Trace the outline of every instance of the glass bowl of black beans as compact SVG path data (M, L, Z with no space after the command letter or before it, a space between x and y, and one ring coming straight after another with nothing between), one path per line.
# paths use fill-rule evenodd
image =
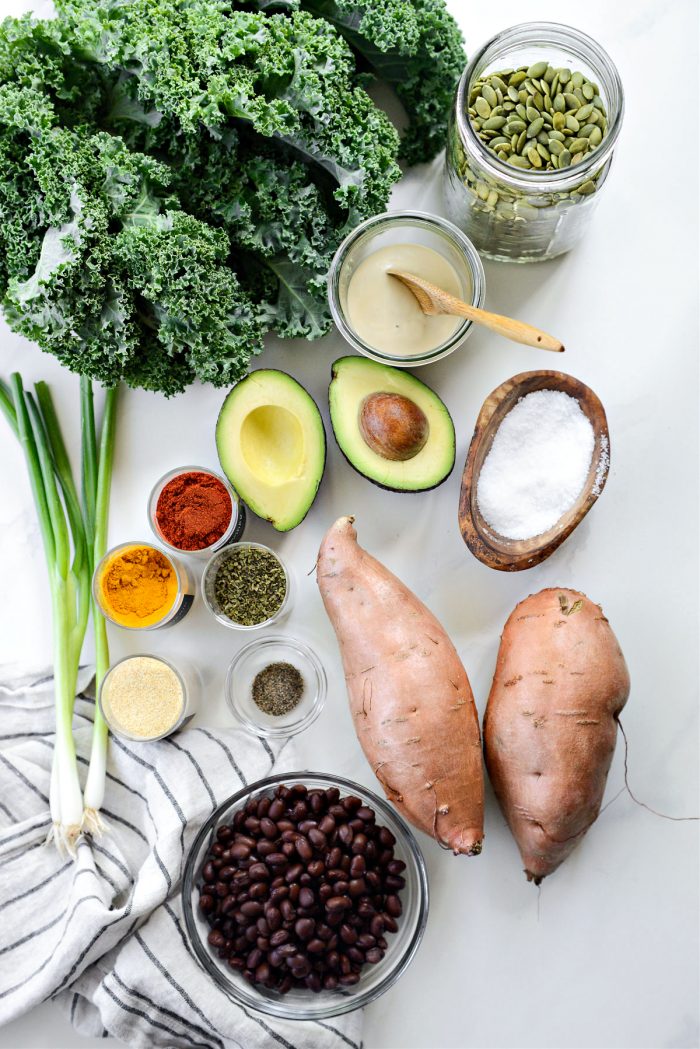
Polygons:
M426 926L429 900L427 876L421 850L405 820L381 798L355 782L322 773L299 772L272 776L247 787L219 806L201 828L188 854L183 877L183 907L186 930L199 963L228 997L238 1004L280 1018L317 1020L352 1011L376 999L397 981L417 951Z

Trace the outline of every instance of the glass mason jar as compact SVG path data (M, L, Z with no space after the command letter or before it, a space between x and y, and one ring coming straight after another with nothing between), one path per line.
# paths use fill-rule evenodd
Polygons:
M546 22L517 25L493 37L472 57L461 78L449 124L445 176L445 198L448 217L466 233L481 253L495 260L523 262L548 260L570 250L584 234L608 175L623 116L624 96L619 73L607 53L590 37L567 26ZM597 88L607 116L607 133L599 146L565 169L542 171L519 169L499 159L478 137L467 114L473 84L485 73L497 73L545 60L554 70L564 68L582 73Z

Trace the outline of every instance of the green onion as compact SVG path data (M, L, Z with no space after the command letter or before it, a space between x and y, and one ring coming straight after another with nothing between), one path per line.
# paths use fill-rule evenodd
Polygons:
M108 515L113 459L118 387L106 391L99 455L97 450L92 389L90 381L81 376L81 395L83 500L91 578L95 568L106 552ZM97 699L102 681L109 667L109 654L106 622L94 598L92 598L92 614L94 634L96 669L95 686L96 700L90 760L84 794L85 820L86 828L97 833L102 831L104 825L99 813L104 797L106 770L108 730Z
M97 704L85 800L79 782L72 725L79 664L91 603L91 582L94 566L104 553L115 433L116 389L107 391L99 455L95 427L92 388L88 379L81 379L82 459L82 506L50 391L46 383L36 383L35 396L24 389L20 375L12 374L10 388L0 381L0 408L19 440L24 453L40 526L49 577L52 604L56 733L51 777L50 804L52 820L51 836L60 850L75 854L75 843L83 830L98 831L102 828L99 812L103 799L106 768L107 730ZM93 602L98 687L107 668L109 659L105 621Z

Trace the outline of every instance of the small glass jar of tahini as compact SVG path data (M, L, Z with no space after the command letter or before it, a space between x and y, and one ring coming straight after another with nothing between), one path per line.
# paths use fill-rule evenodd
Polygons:
M600 45L582 32L560 24L543 22L518 25L496 35L474 54L460 79L448 132L445 177L445 201L448 217L467 234L482 254L495 260L524 262L551 259L571 249L584 234L608 176L623 117L624 93L616 66Z
M262 544L251 542L238 542L226 546L215 552L207 563L202 577L201 586L204 603L215 618L222 624L232 629L253 630L279 622L290 611L292 582L290 572L278 554Z

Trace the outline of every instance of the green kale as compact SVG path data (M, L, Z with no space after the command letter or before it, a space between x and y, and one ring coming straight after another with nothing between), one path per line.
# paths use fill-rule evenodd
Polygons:
M107 133L51 126L51 102L30 88L5 86L0 89L0 161L15 157L12 169L1 168L0 221L5 268L3 275L4 311L10 325L74 370L112 386L123 377L130 384L175 393L197 378L225 386L245 374L250 356L261 349L261 328L253 306L228 264L229 246L227 235L172 207L167 192L171 169L154 158L130 151L120 139ZM31 231L31 253L25 261L10 242L16 228Z
M411 122L401 140L400 156L409 164L429 161L444 146L447 132L447 121L457 83L466 63L462 34L457 24L446 8L444 0L257 0L261 9L293 11L301 8L331 23L346 40L360 58L359 69L366 68L381 80L393 87Z

